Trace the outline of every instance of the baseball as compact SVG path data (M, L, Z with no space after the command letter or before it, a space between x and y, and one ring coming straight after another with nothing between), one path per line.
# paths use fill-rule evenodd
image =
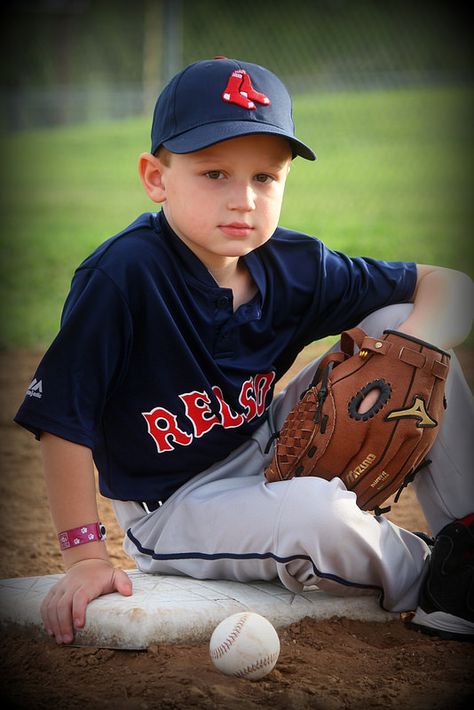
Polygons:
M216 668L225 674L252 680L258 680L271 672L277 661L280 651L280 643L278 635L275 629L269 621L261 615L250 612L239 612L228 617L218 624L213 633L210 640L210 657Z

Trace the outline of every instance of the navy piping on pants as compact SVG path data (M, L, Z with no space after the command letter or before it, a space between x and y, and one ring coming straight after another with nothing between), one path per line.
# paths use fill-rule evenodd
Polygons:
M304 555L294 555L286 557L280 557L271 552L259 553L208 553L194 552L172 553L158 553L151 549L143 547L139 541L132 533L130 527L127 531L127 536L136 547L140 553L151 557L156 560L191 559L204 559L208 560L231 559L272 559L281 564L285 564L295 560L306 560L312 563L314 575L322 579L327 579L348 587L363 589L373 590L380 593L380 605L382 609L386 610L383 604L384 595L382 588L376 585L357 583L346 580L334 574L321 572L316 566L310 556Z

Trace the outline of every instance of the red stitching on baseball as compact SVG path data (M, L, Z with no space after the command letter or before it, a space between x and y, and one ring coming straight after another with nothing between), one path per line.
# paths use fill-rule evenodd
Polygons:
M244 613L239 619L227 637L221 644L211 651L211 658L215 659L219 658L226 653L237 639L242 629L249 617L249 613Z
M243 677L253 672L261 669L267 666L272 664L277 659L279 654L275 652L267 657L260 659L256 662L232 674L235 676L238 677Z

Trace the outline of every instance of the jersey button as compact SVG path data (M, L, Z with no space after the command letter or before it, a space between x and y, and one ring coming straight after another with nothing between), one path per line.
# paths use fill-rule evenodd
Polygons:
M217 306L220 308L225 308L229 303L229 297L220 297L217 301Z

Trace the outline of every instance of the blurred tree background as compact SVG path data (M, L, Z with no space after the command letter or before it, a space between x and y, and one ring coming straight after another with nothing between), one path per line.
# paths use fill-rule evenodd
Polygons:
M158 208L146 198L136 172L137 155L149 147L150 116L158 92L174 73L192 61L222 55L262 64L279 74L293 94L297 135L316 150L318 163L295 159L287 184L281 224L319 237L329 245L348 254L434 263L474 272L472 241L473 206L472 135L472 51L469 4L458 1L409 0L241 0L237 3L220 0L12 0L2 2L0 82L0 125L2 140L0 219L0 347L43 346L54 336L74 267L103 240L122 229L141 212Z
M221 55L235 57L266 65L281 76L295 95L323 89L355 89L465 82L471 78L472 56L468 2L381 0L241 0L237 3L218 0L12 0L2 3L2 61L0 71L0 84L3 124L9 131L61 123L111 119L140 114L147 110L164 82L181 67L198 59Z

